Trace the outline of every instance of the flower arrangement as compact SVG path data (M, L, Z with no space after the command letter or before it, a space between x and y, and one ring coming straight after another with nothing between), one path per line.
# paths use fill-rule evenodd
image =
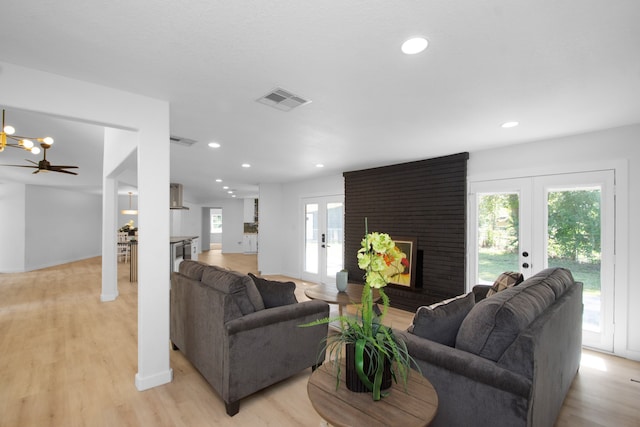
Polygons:
M399 250L388 234L376 232L368 233L365 218L365 234L357 254L359 268L365 271L365 281L362 292L361 302L357 309L356 317L346 315L319 320L305 326L339 321L341 326L337 333L330 333L326 339L319 357L324 358L327 352L336 369L337 378L336 389L339 385L343 345L355 345L355 369L360 380L372 394L373 400L378 400L385 395L381 389L385 362L389 365L393 380L401 379L406 388L407 380L411 365L417 366L407 351L405 343L394 338L392 329L382 324L389 307L389 299L384 290L393 275L398 273L398 267L403 265L402 260L407 256ZM373 289L377 289L382 301L383 311L374 310ZM367 367L365 361L370 361Z

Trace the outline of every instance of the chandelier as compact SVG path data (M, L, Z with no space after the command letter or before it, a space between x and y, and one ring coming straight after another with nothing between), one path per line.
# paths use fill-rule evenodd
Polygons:
M131 203L132 193L133 192L128 192L129 198L129 209L125 209L121 210L121 214L126 215L138 215L138 210L132 209Z
M25 150L38 155L41 151L39 147L35 146L34 141L39 142L43 148L49 148L54 142L53 138L49 137L39 138L34 138L15 135L15 128L9 125L5 125L5 111L3 108L2 115L2 128L0 132L0 152L4 151L4 148L8 146Z

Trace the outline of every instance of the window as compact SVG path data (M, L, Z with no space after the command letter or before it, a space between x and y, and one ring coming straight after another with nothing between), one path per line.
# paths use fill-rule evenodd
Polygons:
M217 234L222 233L222 214L220 213L212 213L211 216L211 224L210 231L211 233L215 233Z

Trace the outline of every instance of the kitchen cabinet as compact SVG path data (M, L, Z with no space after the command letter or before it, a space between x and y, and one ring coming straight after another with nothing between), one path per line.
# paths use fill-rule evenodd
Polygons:
M245 223L254 223L258 222L257 215L258 217L257 210L257 199L249 198L244 199L244 215L243 215Z
M257 247L258 245L258 235L256 234L244 234L243 247L243 251L246 253L257 253L258 249Z
M200 249L200 245L199 238L195 237L193 239L192 237L191 250L191 259L194 260L198 260L198 256L201 251Z

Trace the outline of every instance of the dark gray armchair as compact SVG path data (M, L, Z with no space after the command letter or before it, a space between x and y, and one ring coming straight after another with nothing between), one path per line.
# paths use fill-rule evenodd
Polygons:
M252 278L246 275L193 261L183 261L178 272L172 273L171 293L170 337L174 350L179 349L217 392L225 403L227 414L233 416L238 412L240 399L310 367L315 368L319 345L327 333L327 325L302 328L298 326L330 315L328 303L320 301L297 302L294 297L287 305L265 308L261 295Z

